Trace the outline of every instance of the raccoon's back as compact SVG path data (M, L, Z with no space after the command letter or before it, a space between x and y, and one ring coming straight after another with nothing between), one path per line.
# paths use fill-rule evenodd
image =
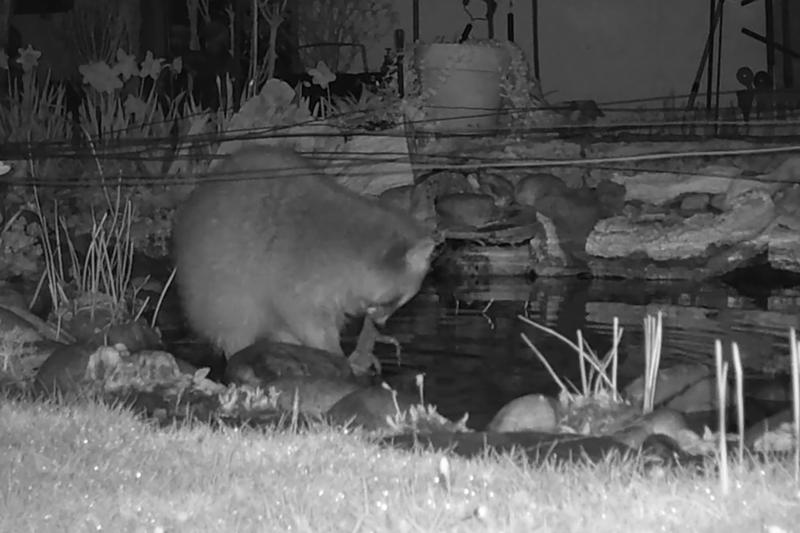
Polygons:
M429 236L429 231L407 214L380 204L375 200L363 197L338 184L330 177L324 175L307 159L290 150L276 148L250 147L241 150L219 164L208 181L199 186L187 202L187 208L196 212L194 224L203 224L203 220L217 218L217 228L229 225L233 229L242 228L249 238L255 235L280 251L308 255L321 259L332 254L343 259L382 253L382 249L401 241L412 244Z

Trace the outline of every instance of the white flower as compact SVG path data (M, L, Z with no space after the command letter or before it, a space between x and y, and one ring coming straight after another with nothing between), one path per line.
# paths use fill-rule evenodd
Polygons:
M100 92L113 93L116 89L120 89L123 85L122 81L114 70L106 63L101 61L79 66L79 71L83 78L83 83L91 85L96 90Z
M174 58L171 64L171 68L172 70L175 74L179 74L182 72L183 66L183 60L181 56L177 56L179 57Z
M143 78L149 76L154 80L157 79L163 67L162 63L165 61L161 58L155 59L152 51L148 51L145 58L141 64L141 75Z
M123 81L126 81L130 78L139 74L139 69L138 69L135 55L126 53L123 49L118 49L116 56L117 61L112 70L117 74L122 76Z
M31 45L29 44L26 49L18 48L19 56L16 61L21 64L24 72L30 72L37 66L42 53L40 51L33 49Z
M322 89L327 89L329 84L336 80L336 76L325 63L324 61L318 61L316 68L312 68L308 69L308 74L312 76L312 80L314 84L319 85Z

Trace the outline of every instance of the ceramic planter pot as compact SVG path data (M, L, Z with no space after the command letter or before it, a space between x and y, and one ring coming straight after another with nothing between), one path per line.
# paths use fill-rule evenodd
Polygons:
M420 80L422 109L425 119L422 128L445 132L466 131L470 132L481 131L492 132L496 130L498 122L498 112L501 106L501 85L503 74L509 67L510 59L507 49L489 44L475 43L449 44L438 43L421 45L417 49L415 66Z

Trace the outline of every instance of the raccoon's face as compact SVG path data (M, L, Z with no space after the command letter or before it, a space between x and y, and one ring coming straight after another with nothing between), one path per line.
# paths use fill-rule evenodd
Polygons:
M418 292L422 282L429 269L431 256L436 243L431 239L426 238L411 246L394 247L386 254L379 284L367 303L366 312L376 324L383 325L394 312L410 300Z

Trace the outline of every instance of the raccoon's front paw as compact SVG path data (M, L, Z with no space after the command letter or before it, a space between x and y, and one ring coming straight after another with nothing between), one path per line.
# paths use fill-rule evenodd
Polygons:
M395 337L388 335L378 333L373 340L377 343L378 342L385 344L392 344L395 348L395 354L397 361L398 367L401 363L401 345Z
M355 375L363 375L369 372L370 368L374 368L377 375L381 375L382 371L382 367L379 359L370 351L367 352L356 349L352 353L348 358L349 363Z

